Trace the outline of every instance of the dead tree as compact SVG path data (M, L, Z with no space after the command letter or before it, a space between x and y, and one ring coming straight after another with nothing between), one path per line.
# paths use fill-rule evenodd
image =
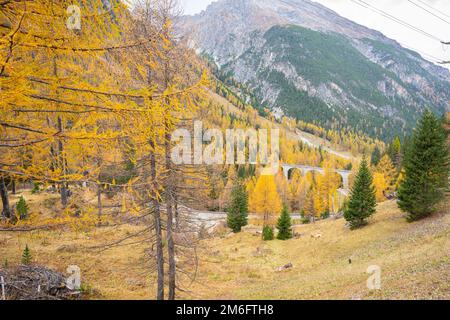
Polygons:
M3 207L2 213L3 217L7 219L11 219L12 215L12 210L10 206L9 199L8 191L6 186L5 179L3 175L1 175L0 178L0 193L2 201Z

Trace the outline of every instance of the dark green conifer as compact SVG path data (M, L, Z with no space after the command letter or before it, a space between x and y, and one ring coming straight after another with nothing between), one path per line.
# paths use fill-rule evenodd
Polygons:
M31 264L32 260L31 252L27 244L23 252L22 257L22 263L23 265L27 265Z
M234 185L231 195L231 203L227 211L227 221L228 227L232 229L236 233L240 232L242 228L247 225L248 221L248 196L247 192L245 188L241 182L237 180Z
M291 230L292 224L291 217L287 207L284 203L283 208L280 217L278 220L277 225L278 232L277 239L282 240L287 240L292 238L292 228Z
M347 208L344 213L344 217L349 223L351 228L354 229L361 227L367 224L367 219L373 215L376 211L376 193L373 184L373 180L371 172L370 172L366 158L364 158L360 166Z
M446 135L442 121L437 118L432 112L426 111L418 124L405 156L404 165L404 172L405 176L399 188L398 195L398 204L401 210L408 213L408 221L415 221L425 217L435 212L438 204L444 197L449 181L449 151L446 141Z

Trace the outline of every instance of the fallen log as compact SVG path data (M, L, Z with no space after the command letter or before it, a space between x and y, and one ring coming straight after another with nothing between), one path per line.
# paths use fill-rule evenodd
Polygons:
M66 224L57 224L55 225L47 225L31 227L0 227L0 232L29 232L41 230L50 230L55 229L66 226Z

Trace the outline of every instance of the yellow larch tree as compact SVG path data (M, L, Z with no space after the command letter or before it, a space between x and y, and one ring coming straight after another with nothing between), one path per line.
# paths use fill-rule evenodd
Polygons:
M316 213L314 199L314 189L312 185L308 188L303 205L302 211L305 217L312 218L316 217Z
M246 185L246 189L248 194L252 194L255 188L257 180L256 177L252 177L247 181ZM250 210L251 212L251 209Z
M305 200L306 194L310 186L310 184L307 177L303 176L301 172L296 169L292 174L292 176L289 185L289 202L291 206L292 211L296 212L302 209Z
M78 150L89 150L81 146L87 141L98 140L115 140L118 134L104 127L100 130L99 121L108 122L112 115L132 107L129 103L125 104L110 98L115 95L106 91L116 88L108 78L99 76L105 74L100 63L107 53L125 48L129 45L116 45L119 39L118 22L127 10L122 3L113 1L110 8L106 8L103 2L82 0L75 5L70 1L9 1L1 3L0 50L0 121L5 129L1 138L1 148L6 149L9 155L17 149L20 154L25 149L30 149L33 156L27 163L8 162L2 163L1 174L59 185L63 207L67 205L67 184L82 180L85 172L96 172L95 164L83 163L86 154L80 154Z
M385 190L389 187L388 183L386 181L384 174L379 172L375 172L373 176L373 183L376 190L376 196L377 202L382 202L387 199L386 198L384 194Z
M0 152L0 169L2 181L12 176L56 185L60 190L63 207L67 205L67 187L81 181L87 181L121 190L123 199L134 203L124 203L123 207L141 213L143 217L156 214L148 203L159 205L163 198L167 204L166 230L169 262L169 299L175 299L175 247L172 235L176 227L171 225L177 209L176 170L171 170L168 152L171 145L170 134L177 126L180 120L192 113L203 87L207 86L206 76L193 77L184 70L193 67L180 52L173 37L169 13L172 1L143 1L154 6L146 9L147 21L138 24L139 17L128 10L123 1L81 0L77 2L38 0L34 1L8 1L0 3L0 122L3 129L0 134L0 147L7 152ZM109 153L119 154L120 164L128 163L137 168L134 176L118 185L114 176L108 181L101 181L106 168L106 157L102 156ZM162 248L162 217L158 217L149 226L158 248ZM158 257L158 298L164 298L164 260L160 251ZM30 158L17 161L20 154L32 154Z
M289 203L290 195L290 186L289 182L285 177L281 169L275 177L275 181L277 186L278 193L282 202L283 203L287 204Z
M323 175L317 174L315 177L313 185L313 196L314 210L316 217L320 217L325 211L327 209L328 203L328 197L326 187L325 179Z
M255 213L262 215L264 226L272 226L275 224L275 220L281 211L282 205L280 197L278 193L274 175L264 174L264 171L259 177L256 184L254 189L249 198L250 208L254 209Z
M397 171L392 161L388 155L386 153L380 160L375 170L375 172L383 174L387 185L385 190L382 191L388 190L390 192L394 191L397 177Z

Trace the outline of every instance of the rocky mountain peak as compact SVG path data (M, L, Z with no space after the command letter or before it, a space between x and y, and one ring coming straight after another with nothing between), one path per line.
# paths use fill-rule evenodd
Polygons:
M314 122L328 128L349 127L377 136L388 138L396 134L403 135L413 128L417 119L425 108L430 108L439 114L449 108L450 92L450 71L423 59L419 54L402 47L395 41L386 37L381 33L351 21L318 3L308 0L218 0L198 15L182 17L177 24L180 32L190 39L190 44L199 51L213 58L221 69L222 74L246 85L253 92L259 108L267 107L308 122ZM245 101L250 97L242 96Z

